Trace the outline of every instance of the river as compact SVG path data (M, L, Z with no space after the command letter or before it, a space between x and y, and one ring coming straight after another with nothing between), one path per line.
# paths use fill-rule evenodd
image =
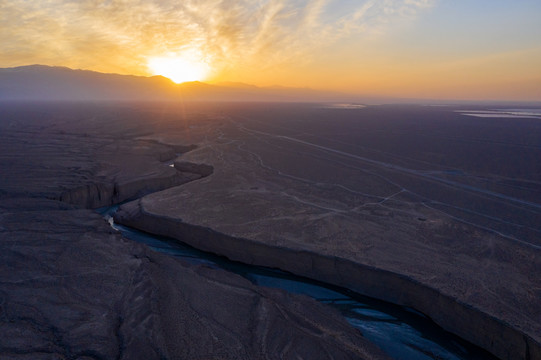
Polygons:
M364 337L376 344L396 360L464 360L497 359L488 353L445 331L422 314L414 310L366 297L348 290L297 276L279 270L243 264L212 254L203 252L172 239L146 233L114 223L112 217L118 206L97 209L114 228L127 238L147 245L153 250L173 256L195 264L203 264L233 272L246 278L256 285L278 288L294 293L304 294L339 310L352 326L358 329Z

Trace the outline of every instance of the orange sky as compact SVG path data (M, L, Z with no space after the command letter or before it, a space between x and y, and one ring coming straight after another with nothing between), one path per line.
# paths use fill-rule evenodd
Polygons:
M138 75L169 74L172 68L182 68L177 80L236 81L263 86L277 85L328 89L354 93L417 98L520 100L541 100L541 2L532 0L439 0L292 0L237 0L170 0L48 1L0 0L0 68L32 64L56 65L107 72Z

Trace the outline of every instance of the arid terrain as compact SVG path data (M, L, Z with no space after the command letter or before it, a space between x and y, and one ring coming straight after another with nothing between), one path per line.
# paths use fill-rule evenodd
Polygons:
M307 297L256 286L240 276L203 265L196 266L155 252L144 246L123 238L99 215L90 209L105 206L197 179L198 175L180 172L167 165L180 152L190 150L190 146L171 146L137 138L172 128L189 128L177 121L179 114L159 116L161 107L93 104L3 104L0 108L0 330L0 359L258 359L329 359L386 359L385 354L367 341L335 311ZM192 114L191 118L194 122L202 115Z
M117 235L91 209L127 201L115 216L115 221L152 233L170 236L195 247L246 263L273 267L353 290L359 293L416 309L445 329L505 359L541 359L541 119L535 117L485 118L466 116L458 110L484 110L480 107L372 106L368 107L262 103L33 104L15 103L0 106L0 167L2 281L0 285L2 317L0 351L21 358L85 357L98 358L146 356L224 358L379 358L383 355L330 310L309 299L255 286L233 275L168 259Z

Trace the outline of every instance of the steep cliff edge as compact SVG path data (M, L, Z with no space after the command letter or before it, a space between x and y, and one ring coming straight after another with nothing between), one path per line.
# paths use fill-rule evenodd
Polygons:
M116 222L151 233L175 238L196 248L224 256L230 259L248 264L278 268L292 273L350 289L371 297L414 308L424 313L445 329L489 351L501 359L541 359L541 345L535 333L528 335L522 330L488 311L441 290L403 273L361 263L340 256L303 249L299 247L293 248L278 246L251 239L236 237L222 233L211 228L192 224L182 220L181 218L155 214L144 205L151 200L145 198L122 205L114 217Z

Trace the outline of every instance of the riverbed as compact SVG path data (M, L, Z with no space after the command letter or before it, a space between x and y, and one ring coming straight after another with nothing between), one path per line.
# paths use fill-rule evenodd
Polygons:
M125 226L114 223L112 216L119 206L112 206L96 210L110 223L113 228L129 239L145 244L154 250L194 264L200 264L229 271L242 276L257 285L282 289L294 293L307 295L340 311L350 324L360 331L364 337L377 345L393 358L399 360L428 360L432 359L457 360L497 359L485 351L443 330L424 315L414 310L373 299L345 289L294 275L280 270L257 266L252 266L229 260L224 257L201 251L170 238L147 233Z

